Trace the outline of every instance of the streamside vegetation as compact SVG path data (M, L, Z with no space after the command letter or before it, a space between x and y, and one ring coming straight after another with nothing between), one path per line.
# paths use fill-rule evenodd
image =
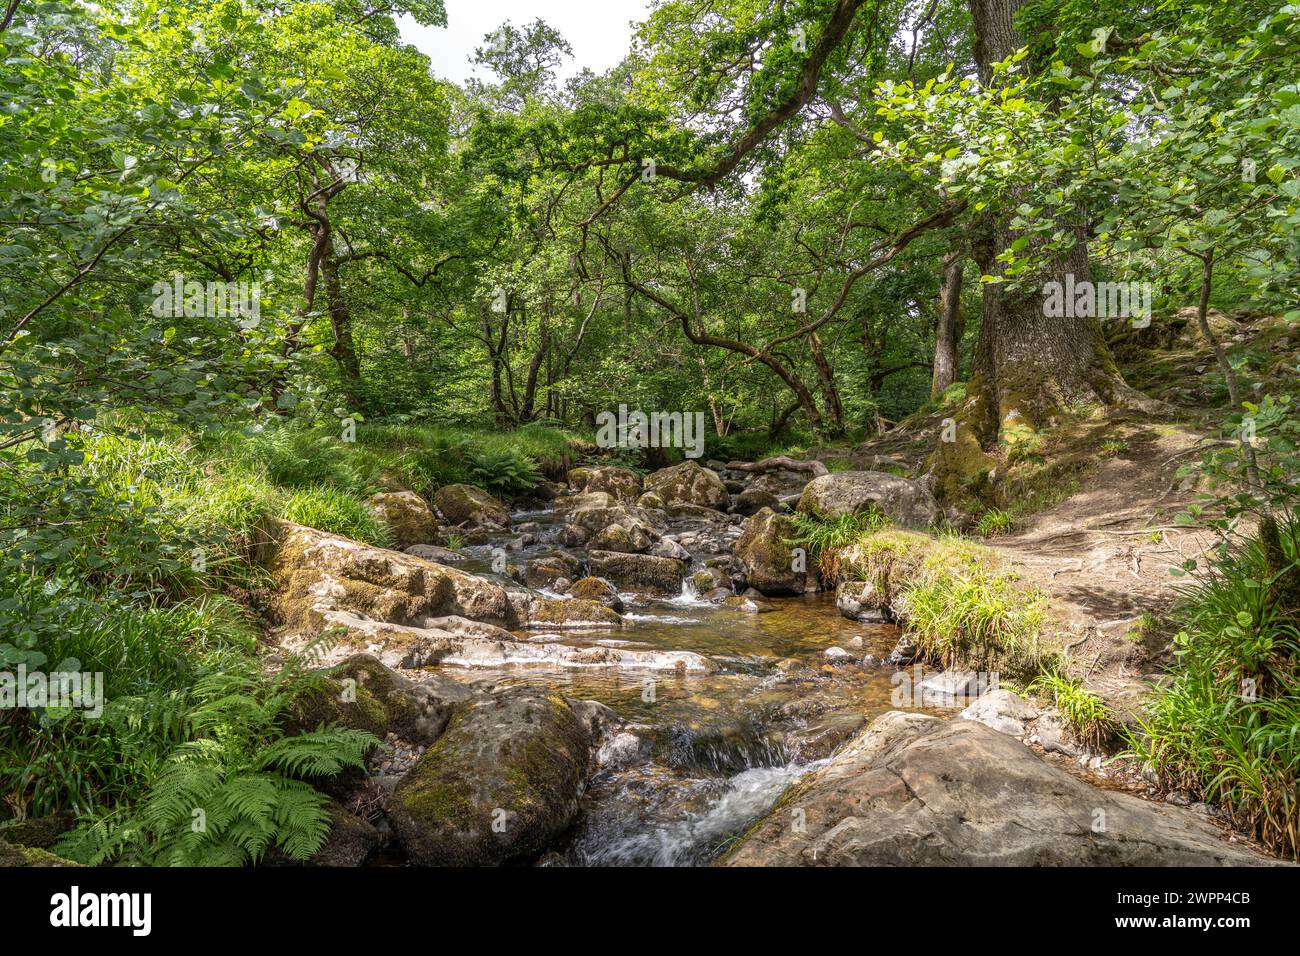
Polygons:
M666 0L649 5L624 58L608 71L569 70L570 44L544 21L503 25L471 52L479 79L447 82L398 24L446 25L443 0L8 0L0 19L0 828L54 820L56 853L87 864L238 865L312 858L330 833L336 784L363 768L381 735L331 718L302 722L334 633L293 654L282 649L267 548L285 520L393 553L409 536L382 496L409 494L427 507L454 485L508 507L544 508L580 463L626 467L640 477L683 460L682 449L598 442L597 417L618 407L700 415L710 503L738 518L773 509L809 558L806 578L775 567L784 595L866 581L933 662L994 670L1056 703L1083 744L1127 752L1163 785L1213 804L1279 854L1300 854L1300 398L1300 16L1283 0L1136 5L1118 0ZM1135 715L1112 713L1060 641L1047 588L1026 578L1001 549L1061 501L1086 495L1100 466L1133 459L1169 430L1190 436L1172 494L1190 496L1177 526L1202 530L1206 546L1175 561L1180 592L1140 641L1170 646ZM718 473L767 458L797 460L799 479L870 471L922 489L938 515L931 528L903 527L872 506L796 515L788 487L726 487ZM419 543L454 549L483 542L464 521L446 520ZM691 566L725 594L735 568Z

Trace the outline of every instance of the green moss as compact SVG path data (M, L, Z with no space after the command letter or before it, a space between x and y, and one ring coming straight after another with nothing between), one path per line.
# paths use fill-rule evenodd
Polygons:
M82 865L41 849L14 845L0 839L0 867L77 867Z

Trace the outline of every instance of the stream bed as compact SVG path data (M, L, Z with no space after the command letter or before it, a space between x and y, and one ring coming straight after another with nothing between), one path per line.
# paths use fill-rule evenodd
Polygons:
M574 670L529 669L443 670L444 675L480 686L533 685L605 704L628 724L601 749L600 768L590 781L576 825L540 862L557 865L694 865L708 862L734 837L770 808L784 791L879 714L892 709L894 667L858 663L865 657L883 660L899 639L898 627L847 620L838 611L832 593L756 600L753 610L733 609L696 597L688 579L680 596L658 598L623 592L623 627L516 633L525 640L696 652L714 663L714 673L648 675L610 669ZM514 517L533 524L532 540L510 546L511 563L553 551L551 515L534 512ZM465 569L518 589L506 574L492 572L502 544L467 547ZM824 653L834 646L852 651L852 662L832 667Z

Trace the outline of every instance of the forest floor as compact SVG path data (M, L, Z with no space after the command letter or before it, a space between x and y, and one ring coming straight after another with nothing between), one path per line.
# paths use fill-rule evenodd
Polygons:
M1158 419L1122 410L1084 417L1051 430L1030 456L1004 464L1014 526L1009 534L986 537L983 542L1003 556L1025 584L1045 592L1073 673L1123 721L1131 720L1148 685L1160 679L1174 632L1168 613L1177 599L1179 579L1169 572L1191 558L1203 560L1219 539L1207 528L1175 524L1175 516L1197 501L1201 488L1195 475L1179 477L1180 466L1196 463L1204 451L1222 443L1223 387L1214 373L1212 354L1192 322L1193 313L1186 309L1146 330L1127 334L1115 349L1129 383L1168 403L1174 414ZM1263 386L1280 377L1293 376L1300 363L1300 336L1270 317L1213 315L1213 329L1227 345L1255 353ZM919 475L942 432L945 410L914 417L851 451L852 467L879 467L886 460Z

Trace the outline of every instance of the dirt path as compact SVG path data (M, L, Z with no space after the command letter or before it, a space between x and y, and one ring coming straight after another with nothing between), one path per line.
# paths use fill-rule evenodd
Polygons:
M1154 678L1169 638L1164 629L1154 625L1174 601L1179 580L1168 570L1214 546L1215 537L1207 531L1174 525L1174 517L1196 498L1189 480L1176 477L1180 465L1197 459L1208 438L1191 431L1155 423L1134 421L1126 450L1106 459L1080 479L1080 491L1028 519L1017 534L990 540L986 543L1009 559L1025 577L1050 595L1052 609L1063 629L1062 642L1084 681L1120 712L1130 710L1146 679Z

